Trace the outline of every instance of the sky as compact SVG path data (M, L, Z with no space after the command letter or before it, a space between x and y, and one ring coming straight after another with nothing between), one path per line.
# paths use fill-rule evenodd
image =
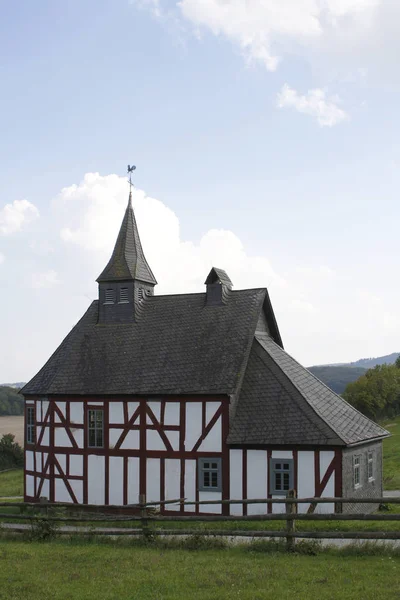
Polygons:
M97 295L96 279L111 254L128 198L127 164L136 164L134 206L145 253L158 281L156 293L201 292L211 265L226 269L236 289L267 286L286 350L305 365L343 362L400 351L400 281L398 275L400 204L398 200L400 153L400 73L397 60L400 50L400 4L390 0L79 0L20 0L16 3L0 0L0 284L0 382L26 381L37 372Z

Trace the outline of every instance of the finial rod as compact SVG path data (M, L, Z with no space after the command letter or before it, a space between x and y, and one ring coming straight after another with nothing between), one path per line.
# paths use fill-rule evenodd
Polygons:
M127 167L127 171L129 175L130 195L132 192L132 185L133 187L132 178L132 173L135 169L136 171L136 166L132 165L133 166L129 165Z

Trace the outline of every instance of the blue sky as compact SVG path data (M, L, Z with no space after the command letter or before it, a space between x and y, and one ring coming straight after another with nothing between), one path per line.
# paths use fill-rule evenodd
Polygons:
M0 37L0 155L2 190L0 201L0 272L6 292L2 295L0 381L24 380L33 375L96 296L95 279L111 251L126 200L127 189L123 179L128 162L138 164L135 179L138 190L135 201L145 249L159 280L159 293L201 290L210 263L227 269L237 287L268 286L287 349L304 364L345 361L399 350L398 226L400 211L397 196L400 158L399 125L398 26L400 10L387 0L169 0L90 0L34 3L22 0L17 3L1 2Z

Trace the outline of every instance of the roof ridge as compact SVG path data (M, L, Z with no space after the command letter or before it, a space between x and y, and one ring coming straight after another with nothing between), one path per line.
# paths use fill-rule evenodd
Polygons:
M242 387L245 375L247 368L253 342L260 314L260 312L263 308L265 298L266 288L259 288L264 291L264 295L260 299L260 304L255 316L254 321L254 325L251 329L251 335L249 335L248 347L244 353L238 380L236 386L234 390L235 400L232 406L232 411L231 418L234 418L237 409L240 396L241 387Z

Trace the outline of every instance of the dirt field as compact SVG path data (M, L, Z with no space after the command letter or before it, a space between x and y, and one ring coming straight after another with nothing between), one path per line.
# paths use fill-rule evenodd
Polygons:
M4 416L0 418L0 437L5 434L10 433L14 434L17 442L18 441L22 446L24 441L24 416Z

